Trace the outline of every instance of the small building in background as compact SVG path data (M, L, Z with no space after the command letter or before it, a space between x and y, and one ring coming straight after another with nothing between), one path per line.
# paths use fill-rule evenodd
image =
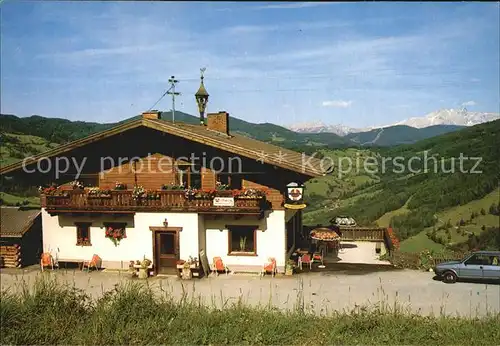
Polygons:
M23 267L39 263L40 256L43 250L42 239L42 221L40 209L31 209L16 207L2 207L0 209L1 213L0 222L0 267L12 267L16 268Z

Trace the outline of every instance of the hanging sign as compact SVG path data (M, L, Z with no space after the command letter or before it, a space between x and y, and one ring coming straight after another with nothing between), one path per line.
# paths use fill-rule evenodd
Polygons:
M284 205L285 208L298 210L299 209L305 209L306 205L303 200L304 196L304 185L294 182L287 184L286 195L286 202Z

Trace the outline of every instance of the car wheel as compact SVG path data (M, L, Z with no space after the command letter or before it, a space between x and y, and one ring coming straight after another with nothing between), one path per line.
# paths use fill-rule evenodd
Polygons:
M446 283L455 283L457 281L457 277L455 273L451 271L450 271L443 273L443 281Z

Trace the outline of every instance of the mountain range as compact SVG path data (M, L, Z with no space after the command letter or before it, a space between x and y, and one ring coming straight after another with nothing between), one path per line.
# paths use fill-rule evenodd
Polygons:
M459 113L449 110L442 110L421 118L412 118L394 125L361 129L356 129L341 125L327 126L318 123L303 127L287 128L271 123L254 124L231 116L229 124L232 133L237 133L260 140L307 153L315 152L320 148L334 148L368 146L392 146L400 144L410 144L423 139L459 130L464 127L498 118L498 114L488 113ZM53 118L48 118L36 115L25 117L20 117L9 114L0 114L0 132L41 137L49 143L60 144L75 140L97 132L105 130L124 122L136 119L139 115L124 120L120 122L103 124L94 122L72 121L67 119ZM194 124L199 124L198 117L182 112L176 111L176 121ZM171 118L170 112L162 112L162 119L168 122Z
M341 124L328 125L321 122L301 123L287 126L288 129L300 133L333 133L341 136L345 136L353 133L368 132L377 129L386 128L400 125L404 125L419 129L440 125L471 126L495 120L500 118L500 114L496 113L474 112L469 112L464 108L460 109L443 109L432 112L425 116L421 117L414 117L393 124L377 126L373 126L364 128L354 128Z

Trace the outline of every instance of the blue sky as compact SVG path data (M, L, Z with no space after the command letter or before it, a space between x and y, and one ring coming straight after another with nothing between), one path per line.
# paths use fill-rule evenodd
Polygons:
M194 94L199 84L199 67L206 67L205 84L210 95L208 111L226 110L233 116L253 122L271 122L279 124L319 121L330 124L340 123L355 127L388 124L414 116L421 116L441 108L456 108L465 103L471 111L499 112L500 10L498 3L280 3L233 2L207 3L170 2L35 2L6 0L1 5L1 111L21 116L38 115L88 121L111 122L125 119L149 109L167 88L169 76L174 75L181 81L176 88L183 94L176 101L177 109L196 115ZM166 110L171 109L171 99L166 97L155 108Z

